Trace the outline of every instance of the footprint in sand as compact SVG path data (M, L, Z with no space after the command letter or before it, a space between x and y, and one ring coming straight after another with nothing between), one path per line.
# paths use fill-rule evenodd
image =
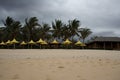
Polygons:
M20 79L18 74L16 74L11 78L14 79Z
M28 59L32 59L29 57L25 58Z
M78 78L81 80L87 80L83 78L82 78L79 74L77 77Z
M82 76L78 75L77 78L80 78Z
M58 68L64 68L64 66L58 66Z
M112 69L115 69L115 67L112 67Z

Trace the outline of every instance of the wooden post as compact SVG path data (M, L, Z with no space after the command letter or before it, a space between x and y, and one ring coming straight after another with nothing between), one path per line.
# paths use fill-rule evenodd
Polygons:
M117 49L119 49L119 42L117 42Z
M95 43L95 47L93 48L96 48L96 41Z
M31 45L31 50L32 48L32 43Z
M14 50L15 48L15 43L13 44L14 46Z
M111 41L111 49L113 49L113 45Z
M106 47L105 41L104 43L104 47L103 45L104 51Z

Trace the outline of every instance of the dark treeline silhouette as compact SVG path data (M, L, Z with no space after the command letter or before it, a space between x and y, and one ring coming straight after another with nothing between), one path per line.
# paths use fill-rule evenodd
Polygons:
M50 26L50 25L46 23L41 23L43 24L38 23L38 21L37 17L33 17L27 18L26 17L25 22L23 26L20 21L17 21L10 17L7 17L6 19L2 21L4 25L3 27L0 27L0 42L2 41L6 42L8 40L13 40L11 39L15 38L19 41L25 41L27 42L31 40L36 41L40 39L41 37L44 40L48 41L48 42L53 40L54 39L58 40L62 40L62 41L68 38L69 39L72 41L75 41L75 36L79 37L78 38L83 40L84 43L85 39L93 32L90 29L86 28L81 28L80 25L81 25L80 21L76 19L71 20L70 19L66 25L65 23L61 21L63 20L57 20L56 18L56 20L52 22L52 26Z

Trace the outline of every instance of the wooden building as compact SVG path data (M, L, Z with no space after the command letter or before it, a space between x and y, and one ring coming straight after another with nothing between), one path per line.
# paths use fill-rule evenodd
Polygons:
M109 49L114 50L112 49L116 50L120 50L120 37L100 37L96 38L93 42L92 40L91 42L87 44L87 48L94 49Z

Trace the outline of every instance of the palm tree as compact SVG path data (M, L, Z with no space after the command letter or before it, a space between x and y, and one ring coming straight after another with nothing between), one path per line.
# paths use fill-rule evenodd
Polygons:
M82 38L84 44L86 38L93 32L89 29L87 28L80 28L79 30L80 34L80 38Z
M63 25L63 24L61 20L55 20L55 22L52 22L52 28L53 28L52 32L52 36L55 38L60 39L61 38L61 34L62 30L61 32Z
M2 21L5 27L5 33L4 31L5 35L4 33L5 40L8 40L9 39L10 41L11 37L11 27L14 21L11 17L8 16L5 20L6 21Z
M4 39L5 31L4 33L5 27L0 27L0 34L1 38L0 36L0 41L4 41Z
M36 33L35 30L37 29L37 26L40 26L40 24L38 24L38 19L36 17L32 17L28 19L27 18L25 19L25 25L24 25L24 29L22 30L27 31L27 32L24 33L27 33L27 35L26 35L28 37L28 42L29 40L34 40L34 33ZM25 30L24 29L25 29Z
M9 38L9 40L14 38L19 37L20 31L21 23L18 21L13 20L11 17L7 17L5 21L3 21L3 23L5 26L5 34L4 32L5 36L5 39L8 40Z
M24 41L29 41L30 39L30 35L28 27L25 26L20 29L20 30L23 42Z
M61 33L62 39L64 40L71 37L71 32L68 25L65 24L63 28L62 26Z
M80 21L75 19L73 20L69 20L68 23L69 21L68 25L69 27L72 40L73 41L74 36L77 35L78 35L78 29L80 25Z
M11 28L12 28L12 34L13 38L17 38L15 37L19 38L20 37L20 33L21 23L18 21L14 21L14 22Z
M38 39L39 38L41 38L45 40L45 39L49 40L51 37L50 30L51 26L50 28L49 24L45 23L43 23L40 28L38 28L36 32L37 32Z

